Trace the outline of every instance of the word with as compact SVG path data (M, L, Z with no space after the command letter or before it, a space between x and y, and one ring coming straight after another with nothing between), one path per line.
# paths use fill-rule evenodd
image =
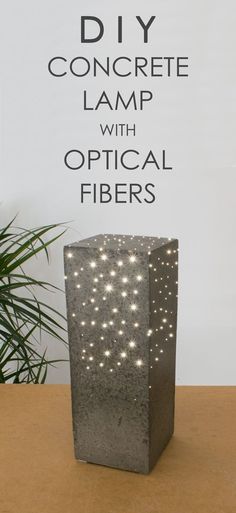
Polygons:
M108 135L123 136L127 136L131 135L136 136L136 125L130 126L128 124L122 123L118 123L109 125L108 124L104 125L100 124L100 129L103 136Z

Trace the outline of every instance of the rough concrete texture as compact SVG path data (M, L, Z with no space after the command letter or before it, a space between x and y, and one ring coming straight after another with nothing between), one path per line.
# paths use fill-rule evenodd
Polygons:
M177 304L178 248L176 240L149 237L116 235L100 235L66 246L64 252L71 372L73 423L76 459L148 474L173 433L174 414L175 363Z

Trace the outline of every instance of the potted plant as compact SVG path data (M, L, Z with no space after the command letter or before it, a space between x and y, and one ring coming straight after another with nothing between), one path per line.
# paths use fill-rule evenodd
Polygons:
M64 337L65 331L65 317L52 307L37 298L37 289L45 289L49 292L57 288L48 283L29 276L24 269L25 264L39 253L43 251L49 261L48 247L61 236L63 232L57 233L60 225L54 224L30 230L13 226L15 217L8 225L0 229L0 383L44 383L46 379L49 365L52 365L61 360L49 360L46 355L46 350L42 350L40 343L42 334L50 334L58 340L65 343ZM51 237L45 242L44 237L47 233Z

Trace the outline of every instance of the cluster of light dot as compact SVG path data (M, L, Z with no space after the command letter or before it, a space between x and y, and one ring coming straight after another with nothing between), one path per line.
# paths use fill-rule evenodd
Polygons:
M154 237L156 238L144 236L142 237L131 235L132 236L122 235L100 235L96 237L97 238L92 237L83 242L83 246L92 247L98 248L96 246L100 245L99 251L104 251L104 248L126 249L127 246L134 251L142 250L146 251L150 254L152 249L157 246L157 241L159 241L159 246L166 244L166 239L162 238ZM123 266L122 260L120 260L120 266ZM78 242L76 245L80 246L80 242ZM72 252L67 253L72 256ZM170 241L173 239L169 238L168 240ZM135 255L132 257L135 258Z
M157 238L143 238L132 236L108 236L104 235L89 241L85 245L99 247L97 256L81 267L73 270L73 284L83 296L82 307L84 311L89 311L89 315L84 316L79 312L73 312L72 317L75 322L79 319L81 338L85 341L81 350L81 359L87 371L95 368L106 370L111 373L128 363L140 368L148 364L140 355L139 346L136 341L135 334L140 329L139 318L139 298L142 293L143 276L140 272L138 249L143 248L149 255L156 244ZM149 362L151 370L158 363L165 350L165 344L175 336L175 327L173 323L172 295L176 296L171 279L172 270L178 264L177 249L168 249L163 253L164 247L161 256L157 257L155 262L149 264L151 279L155 285L155 297L152 301L150 313L153 317L152 329L148 330L145 337L149 337L150 356ZM115 304L118 294L125 303L126 319L123 313L121 318L119 309ZM117 250L117 260L109 258L109 247L114 248L115 242ZM132 241L133 245L132 249L123 254L118 250L125 248ZM67 258L73 262L73 249L67 253ZM103 351L97 349L97 336L102 344ZM86 290L83 292L84 284L83 273L86 273ZM166 240L160 238L160 246L165 244ZM122 348L117 354L117 347ZM128 272L132 267L132 273ZM98 311L100 315L96 318ZM103 318L102 322L98 319Z
M178 250L176 246L164 251L164 247L161 251L155 262L149 264L151 276L151 282L154 286L152 296L151 310L152 324L152 336L150 342L150 368L154 369L156 364L164 357L167 346L175 337L176 325L176 302L178 286L178 282L173 280L176 275L177 277L176 268L178 264Z

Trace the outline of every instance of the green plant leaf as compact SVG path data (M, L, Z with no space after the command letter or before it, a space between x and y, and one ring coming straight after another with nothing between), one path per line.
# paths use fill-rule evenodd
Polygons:
M66 331L65 324L66 319L51 304L40 301L37 297L36 293L38 289L43 289L49 294L59 292L58 288L45 281L36 279L26 274L23 267L26 262L36 256L41 252L45 253L47 260L49 261L48 247L64 234L65 230L56 235L52 236L47 241L43 240L51 231L58 230L62 225L54 224L30 230L13 226L15 218L0 230L0 382L29 383L45 383L49 366L64 360L47 360L46 355L46 350L40 355L40 340L45 333L66 344L64 337ZM37 344L39 349L36 349Z

